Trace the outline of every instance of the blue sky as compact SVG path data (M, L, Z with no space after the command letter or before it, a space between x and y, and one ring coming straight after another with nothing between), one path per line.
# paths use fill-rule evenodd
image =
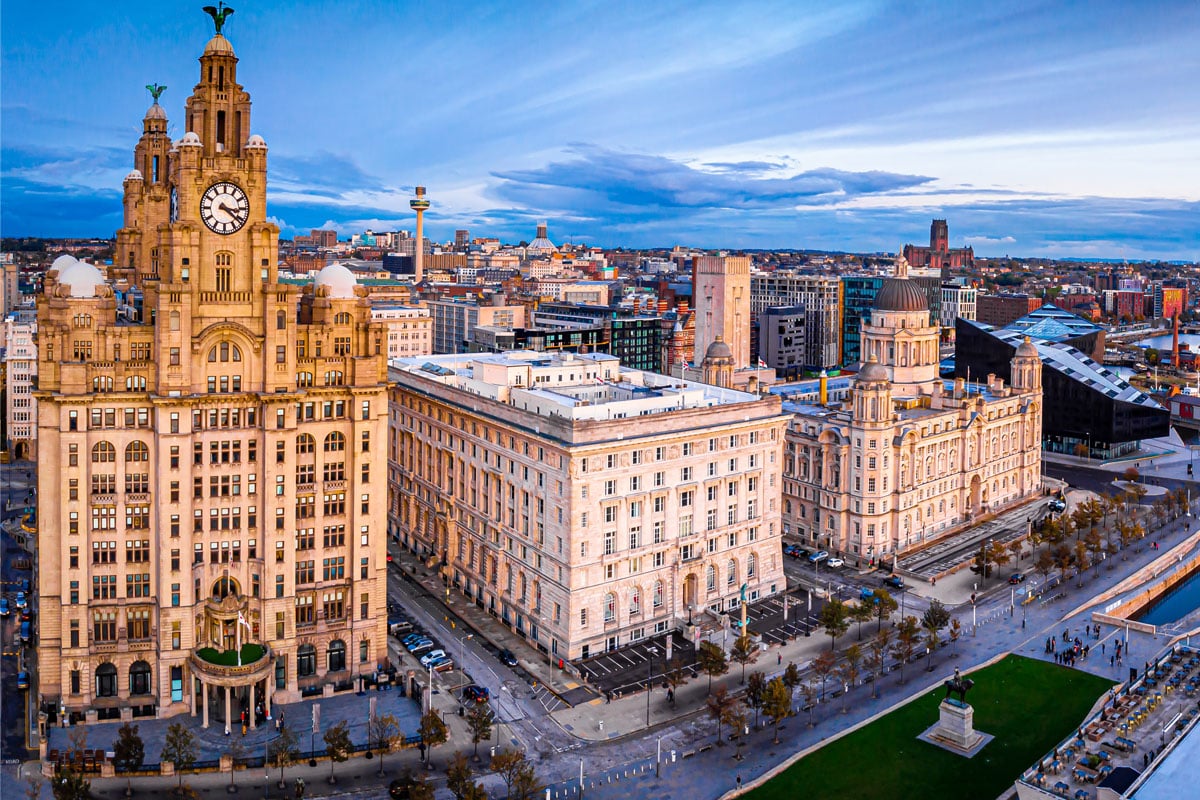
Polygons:
M1200 6L1193 2L674 2L477 3L236 1L225 31L241 59L238 75L254 100L253 127L270 145L269 211L287 235L330 224L343 233L413 227L407 202L414 184L426 184L434 207L427 215L428 236L447 240L458 227L512 241L532 238L536 220L549 220L551 238L603 245L800 248L894 251L903 241L925 242L931 216L949 217L952 245L973 244L978 254L1200 259ZM197 59L212 29L198 2L124 0L120 3L2 0L0 96L0 227L5 235L111 235L120 224L120 189L149 99L144 84L167 84L163 101L178 139L184 99L198 78Z

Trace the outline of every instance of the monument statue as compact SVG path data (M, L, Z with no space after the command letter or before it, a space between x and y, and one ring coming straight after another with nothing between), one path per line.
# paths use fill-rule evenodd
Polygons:
M953 694L958 694L958 702L966 704L965 695L973 687L974 683L971 679L962 677L959 669L956 666L953 678L945 681L943 686L946 690L945 700L950 700Z
M168 87L155 83L146 85L146 87L152 95L153 101L156 105L158 102L160 97Z
M212 17L215 25L215 31L216 35L220 35L224 24L227 18L234 13L234 9L225 5L220 1L216 7L210 6L203 7L203 11Z

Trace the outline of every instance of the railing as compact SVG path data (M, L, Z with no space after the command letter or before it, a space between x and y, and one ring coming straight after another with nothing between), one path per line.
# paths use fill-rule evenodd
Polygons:
M249 303L251 299L251 292L201 292L201 303Z

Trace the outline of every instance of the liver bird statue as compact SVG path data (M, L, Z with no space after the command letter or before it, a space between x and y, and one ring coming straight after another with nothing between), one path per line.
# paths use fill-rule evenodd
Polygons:
M209 15L214 21L216 34L220 36L224 24L228 17L234 13L234 8L225 6L223 2L219 2L217 6L205 6L202 10Z
M152 95L153 101L157 104L161 95L163 94L168 87L155 83L146 85L146 87Z

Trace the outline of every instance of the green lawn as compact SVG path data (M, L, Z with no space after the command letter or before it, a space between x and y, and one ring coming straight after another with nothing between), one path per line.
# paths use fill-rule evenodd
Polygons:
M998 797L1025 769L1035 764L1083 720L1093 703L1113 685L1109 680L1053 664L1012 655L969 676L976 682L967 699L975 709L975 729L995 736L972 760L960 757L915 738L936 721L944 690L939 688L809 755L747 796L755 800L792 800L798 796L810 800L873 800L927 800L974 800ZM803 714L790 721L791 725L808 724ZM940 671L947 671L952 665L943 661ZM865 688L859 697L869 696Z
M202 648L196 653L200 658L210 663L223 666L237 666L237 652L233 650L219 652L213 648ZM241 665L247 665L255 662L263 656L263 647L258 644L248 643L241 646Z

